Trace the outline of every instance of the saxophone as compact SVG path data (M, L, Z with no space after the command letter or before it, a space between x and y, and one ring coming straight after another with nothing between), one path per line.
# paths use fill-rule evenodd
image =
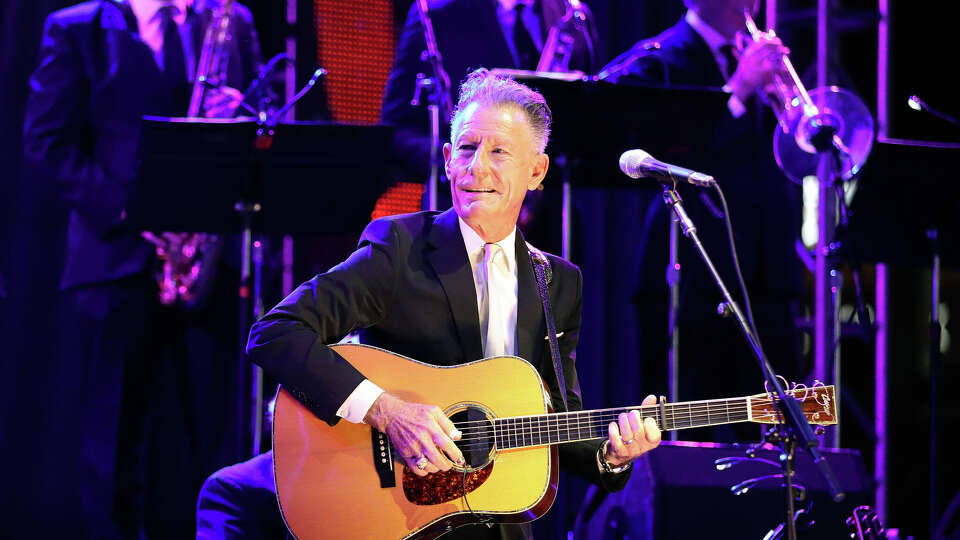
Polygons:
M588 25L589 12L584 4L579 0L567 0L565 14L557 23L552 26L546 38L541 56L537 66L537 71L566 73L571 71L569 67L577 36L582 35L586 41L587 47L592 57L593 53L593 46Z
M147 233L142 236L155 245L159 266L155 276L158 284L158 298L162 305L194 309L201 308L212 290L222 242L218 235L203 233L163 233L160 237ZM211 21L206 28L187 114L193 118L201 116L210 90L218 88L226 83L231 35L230 31L234 0L225 0L223 4L213 9Z
M205 31L203 43L196 71L196 75L188 111L188 117L197 117L203 112L203 106L209 90L222 86L226 81L229 57L230 25L233 12L233 6L234 0L225 0L222 5L214 9L212 19Z

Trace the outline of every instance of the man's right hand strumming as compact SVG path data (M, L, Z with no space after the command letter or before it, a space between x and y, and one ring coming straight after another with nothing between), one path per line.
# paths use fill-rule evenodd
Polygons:
M365 423L388 435L398 453L410 469L418 476L425 476L430 473L450 470L456 463L461 465L465 462L461 452L454 442L461 439L461 433L444 413L436 406L408 402L388 393L384 392L376 399L363 419Z

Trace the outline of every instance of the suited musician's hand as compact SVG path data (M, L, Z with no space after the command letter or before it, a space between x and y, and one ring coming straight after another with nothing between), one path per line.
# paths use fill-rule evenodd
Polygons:
M629 413L620 413L617 422L611 422L608 427L609 442L606 448L605 459L614 467L620 466L632 461L660 444L661 440L661 432L653 418L648 417L642 420L638 410L634 410ZM656 403L656 399L652 394L643 399L642 405L652 405Z
M204 99L202 115L207 118L233 118L243 99L243 94L240 90L227 86L213 88L208 90Z
M726 85L739 100L744 101L753 93L759 89L766 90L773 82L773 77L778 74L785 78L788 77L782 63L781 58L790 52L780 39L770 32L764 32L756 42L742 34L738 34L738 41L745 43L739 56L736 70Z
M419 476L425 476L430 473L449 470L455 463L464 464L463 456L453 441L461 439L461 434L450 420L438 407L405 401L391 394L384 392L377 398L364 418L364 422L389 436L396 450L413 473ZM421 457L425 457L427 461L424 467L417 467Z

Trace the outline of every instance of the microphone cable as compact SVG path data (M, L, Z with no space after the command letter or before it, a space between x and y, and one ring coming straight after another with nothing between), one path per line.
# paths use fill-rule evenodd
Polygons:
M737 253L730 214L727 203L719 182L714 182L713 184L719 196L722 208L722 213L728 238L728 243L735 272L741 291L743 298L745 310L751 330L758 345L762 352L762 346L759 334L756 327L752 309L752 305L742 272L739 260Z

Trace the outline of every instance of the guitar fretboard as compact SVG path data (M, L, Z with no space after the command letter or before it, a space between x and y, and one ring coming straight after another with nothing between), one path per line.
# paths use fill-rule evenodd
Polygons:
M663 431L667 431L732 423L745 422L750 419L749 398L732 398L726 399L609 409L582 411L494 419L493 427L496 444L500 449L519 448L594 439L608 437L608 423L616 421L620 413L639 409L642 417L651 417Z

